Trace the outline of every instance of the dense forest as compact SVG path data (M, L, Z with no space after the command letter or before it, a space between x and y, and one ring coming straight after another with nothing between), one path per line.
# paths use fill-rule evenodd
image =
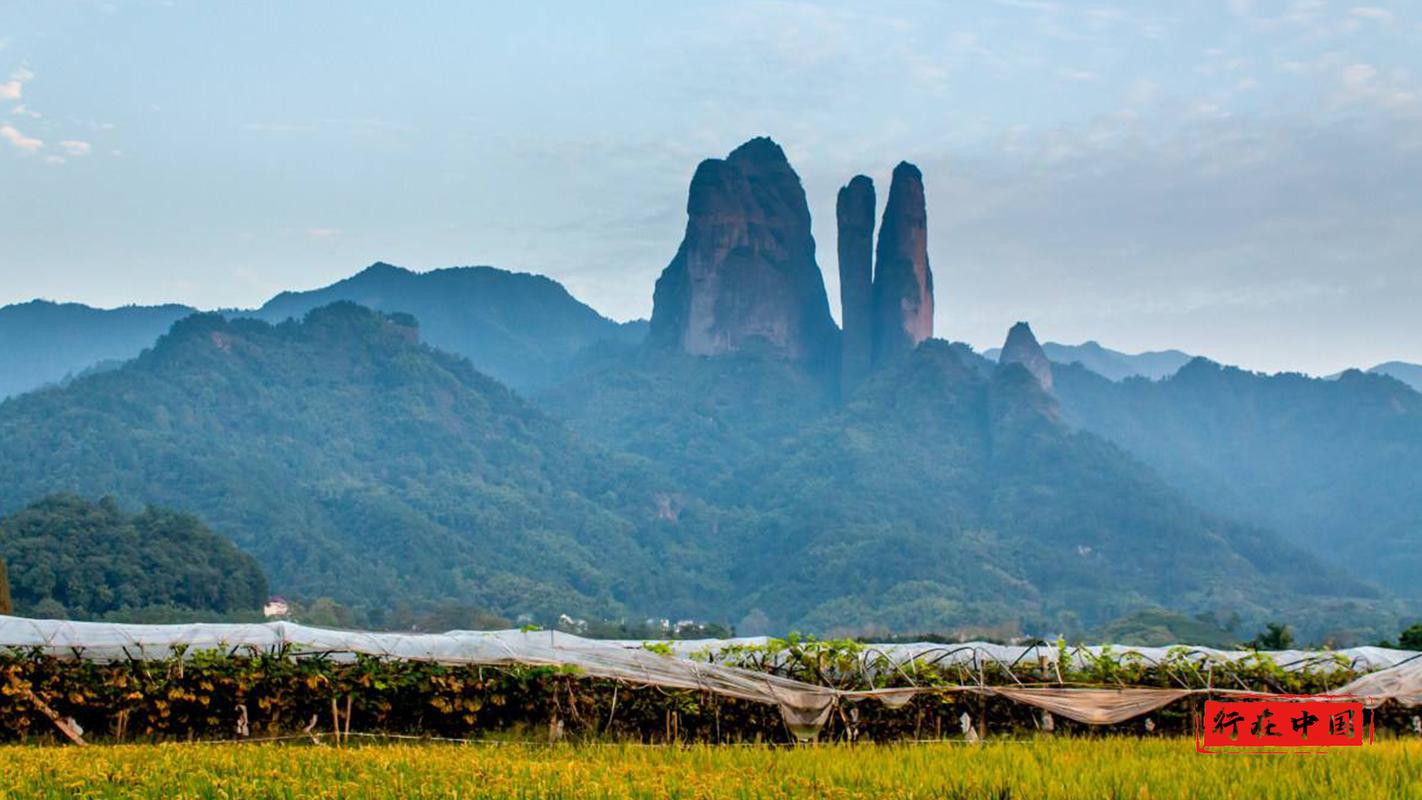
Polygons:
M158 504L194 512L260 560L278 592L331 597L376 615L450 599L513 617L528 612L546 619L571 610L598 617L621 614L629 597L652 608L687 607L713 593L714 558L700 553L714 525L696 502L686 502L636 458L617 456L585 443L462 359L419 345L413 318L387 317L348 303L313 311L304 321L277 325L205 314L186 318L142 357L118 369L0 403L0 509L12 510L53 491L116 496L123 504ZM674 523L663 511L678 508Z
M11 614L13 609L12 600L8 578L8 571L3 557L0 557L0 614Z
M1056 368L1056 388L1067 421L1123 446L1205 507L1220 514L1276 530L1325 557L1369 577L1406 596L1422 599L1422 493L1418 476L1422 466L1422 395L1390 377L1352 370L1331 381L1290 374L1264 375L1196 359L1170 378L1154 382L1134 378L1115 384L1078 366Z
M22 614L54 618L146 617L165 609L223 614L257 612L267 597L267 582L256 562L193 516L152 506L133 515L122 510L112 497L93 502L73 496L59 495L43 499L0 519L0 552L9 566L9 597L0 569L0 600L12 597L15 610Z
M826 378L769 353L703 358L600 339L566 364L568 380L524 399L462 358L423 344L417 320L341 302L279 324L212 314L189 316L132 363L0 403L0 511L12 511L55 491L116 498L122 508L157 504L195 513L258 559L279 593L324 600L313 607L331 624L423 626L445 618L556 621L562 613L595 621L669 617L728 623L744 634L798 630L823 633L958 632L999 636L1089 630L1145 608L1238 620L1252 630L1284 609L1300 631L1317 639L1346 626L1367 640L1396 630L1401 607L1369 584L1328 566L1262 528L1235 522L1177 491L1125 451L1065 423L1073 417L1018 364L1000 366L965 347L932 340L843 399Z
M619 366L596 370L538 399L584 434L612 446L620 443L701 489L704 497L740 521L727 539L746 611L737 630L755 632L757 622L789 620L810 630L892 631L973 629L977 634L1010 635L1024 631L1085 629L1150 606L1243 617L1256 625L1285 599L1294 621L1320 636L1350 616L1364 625L1387 618L1391 605L1363 582L1328 567L1270 532L1208 515L1120 450L1090 434L1074 433L1060 422L1056 402L1019 366L1000 367L963 346L929 340L901 365L878 374L840 407L810 378L782 361L741 358L704 359L628 352ZM1329 586L1328 597L1310 601L1297 586Z

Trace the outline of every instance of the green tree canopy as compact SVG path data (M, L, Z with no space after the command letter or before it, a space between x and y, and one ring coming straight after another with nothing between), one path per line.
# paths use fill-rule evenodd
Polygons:
M0 557L0 614L10 614L12 610L12 603L7 572L4 559Z
M267 582L256 562L191 515L153 507L136 514L126 513L111 497L94 502L70 495L57 495L42 500L0 520L0 551L8 561L15 609L21 613L38 616L96 617L127 610L164 607L225 613L258 609L266 598Z
M1270 622L1266 624L1266 629L1258 634L1255 639L1248 643L1251 647L1261 650L1287 650L1292 648L1294 644L1294 634L1287 624Z
M1401 633L1399 643L1401 648L1409 650L1422 651L1422 623L1416 623Z

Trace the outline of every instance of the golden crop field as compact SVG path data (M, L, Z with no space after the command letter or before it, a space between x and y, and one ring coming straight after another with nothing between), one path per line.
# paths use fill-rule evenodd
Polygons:
M976 746L944 744L799 747L688 747L389 744L350 745L345 748L271 744L185 744L72 747L7 746L0 749L0 798L389 798L750 798L886 797L901 798L1252 798L1422 798L1422 742L1394 741L1320 755L1214 756L1196 754L1190 740L1060 739L1025 742L992 742Z

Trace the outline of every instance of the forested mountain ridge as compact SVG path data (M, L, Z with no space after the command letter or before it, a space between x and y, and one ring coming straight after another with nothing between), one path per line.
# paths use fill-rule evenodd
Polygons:
M560 283L541 275L513 272L486 266L445 268L420 273L378 262L355 275L318 290L281 292L250 315L275 323L290 318L300 318L313 309L338 301L349 301L384 313L409 312L419 320L422 339L436 348L468 358L477 369L520 391L549 385L563 378L569 361L588 346L605 341L639 341L645 334L645 323L618 324L573 297Z
M312 309L345 299L379 311L412 313L420 319L425 340L442 349L468 358L481 370L520 390L544 387L564 378L570 360L586 347L602 341L640 342L646 335L647 322L616 323L570 295L562 285L546 276L512 272L491 267L454 267L419 273L379 262L346 279L316 290L282 292L255 310L223 310L230 317L253 317L276 323L289 318L299 319ZM110 367L134 357L153 344L176 321L197 311L180 304L102 309L76 303L56 303L38 300L0 308L0 399L59 382L101 366Z
M1352 370L1331 381L1294 374L1262 375L1196 358L1168 380L1110 382L1080 367L1057 368L1057 389L1067 421L1121 445L1212 511L1273 529L1408 596L1422 596L1416 577L1422 569L1422 396L1396 379Z
M592 616L671 614L817 632L936 629L1041 631L1100 622L1144 602L1185 611L1227 609L1260 619L1272 601L1298 608L1297 625L1318 630L1338 621L1276 584L1274 566L1257 561L1263 547L1296 573L1326 584L1328 601L1368 623L1379 615L1352 612L1375 592L1256 532L1207 520L1107 444L1065 430L1035 378L1015 364L997 368L961 347L931 340L899 365L876 374L842 408L821 378L781 359L750 353L712 359L623 348L587 370L575 394L589 414L574 424L606 444L592 444L457 357L420 344L415 320L339 303L279 325L208 314L186 318L141 357L120 368L0 403L0 509L12 510L56 490L115 497L129 505L158 503L198 513L261 562L277 592L332 596L358 608L361 623L376 625L392 610L456 600L513 617L525 612L547 622L561 613ZM651 424L634 455L618 455L615 438L639 416ZM600 413L642 394L641 410L600 420Z
M75 303L58 303L37 300L25 303L0 307L0 399L64 380L102 363L123 361L137 356L142 349L149 346L177 320L194 312L192 308L180 305L128 306L112 309L99 309Z
M1178 350L1150 351L1138 353L1127 353L1105 347L1095 341L1088 341L1078 345L1069 345L1052 342L1043 342L1042 348L1048 358L1055 363L1065 365L1077 363L1096 373L1115 382L1131 377L1140 377L1157 380L1173 374L1192 359L1191 355ZM993 348L983 352L985 357L996 361L1000 354L1000 348Z
M766 351L733 357L704 358L648 347L618 346L597 349L584 355L570 380L533 396L533 402L593 441L646 458L685 486L707 487L724 480L751 457L837 407L833 386L821 376Z
M1376 365L1368 369L1369 373L1389 376L1405 383L1418 392L1422 392L1422 365L1397 361L1391 361Z
M1007 631L1081 630L1143 607L1239 614L1256 621L1285 606L1303 628L1324 631L1349 613L1364 626L1387 616L1373 608L1378 591L1333 569L1270 533L1206 515L1123 452L1090 434L1072 433L1060 422L1056 402L1027 370L1015 364L998 367L962 346L930 339L902 363L878 373L842 405L819 400L801 384L784 380L785 361L767 358L631 360L617 368L587 375L566 393L544 398L555 411L570 411L576 428L607 443L625 441L659 466L705 488L706 498L739 519L729 540L740 604L731 607L742 627L866 633L910 630ZM688 439L638 438L637 420L652 420L652 430L693 431ZM1292 582L1329 586L1321 598L1306 597Z
M461 358L420 345L412 317L384 316L350 304L335 304L278 326L208 314L183 319L149 351L124 367L0 403L0 510L12 510L53 491L114 496L129 504L157 503L196 512L261 561L279 591L330 595L347 603L380 609L452 598L498 611L617 613L626 597L661 606L706 591L715 556L692 559L703 574L684 574L662 549L686 548L678 538L703 523L694 503L682 508L675 527L657 515L674 493L634 462L593 449Z
M741 632L953 630L1038 633L1076 632L1145 609L1242 618L1247 625L1282 616L1310 636L1332 628L1390 631L1399 604L1357 576L1378 576L1405 593L1422 557L1418 395L1396 380L1350 372L1333 382L1231 371L1197 358L1160 382L1128 377L1139 371L1163 378L1184 353L1120 354L1089 344L1050 357L1024 322L1013 327L1000 364L933 337L935 304L923 173L907 161L897 165L875 241L873 180L854 175L840 192L841 306L857 309L843 332L831 320L803 186L778 144L761 137L699 166L688 193L686 233L654 289L652 323L615 324L548 279L477 266L418 273L381 263L321 290L281 293L257 311L186 316L133 361L0 402L0 514L55 492L114 497L126 509L154 503L193 512L260 560L278 591L354 604L360 624L377 625L403 608L459 602L508 617L663 615L743 624Z

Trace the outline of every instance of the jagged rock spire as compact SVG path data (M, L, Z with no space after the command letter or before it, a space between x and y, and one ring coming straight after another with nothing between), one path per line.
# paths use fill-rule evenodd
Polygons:
M677 254L656 282L650 342L696 355L720 355L768 345L772 352L794 359L816 360L833 354L839 333L830 315L826 290L816 260L808 207L801 183L778 144L763 136L742 144L725 159L709 159L699 164L689 188L687 230Z
M843 333L842 342L842 392L847 396L863 379L871 368L873 352L873 246L876 199L873 181L865 175L857 175L839 190L836 207L838 234L838 255Z
M999 357L999 365L1020 364L1033 376L1045 391L1051 392L1053 388L1053 380L1050 362L1027 322L1018 322L1010 329Z
M874 363L884 363L911 351L922 341L932 336L934 307L933 282L926 247L926 208L921 171L912 164L902 162L895 168L879 234L873 288L874 318Z

